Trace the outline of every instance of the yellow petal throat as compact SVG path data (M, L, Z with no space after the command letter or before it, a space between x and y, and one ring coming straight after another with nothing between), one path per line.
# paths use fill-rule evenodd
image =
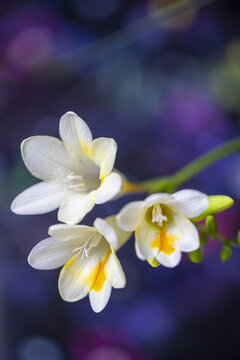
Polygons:
M159 250L167 255L168 255L172 254L175 250L175 248L171 245L174 245L177 239L177 236L172 234L168 235L167 234L164 228L160 228L159 226L159 236L157 237L152 241L151 246L153 248L158 248Z
M98 270L97 275L95 269L91 270L96 274L95 280L92 287L92 290L99 292L101 291L103 287L106 280L105 274L104 271L105 264L106 264L109 258L111 251L108 251L108 252L105 257L100 263L101 264L97 265Z

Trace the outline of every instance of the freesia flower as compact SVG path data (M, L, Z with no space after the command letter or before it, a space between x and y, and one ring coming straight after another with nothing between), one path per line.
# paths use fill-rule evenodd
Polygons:
M130 234L122 231L118 228L115 221L115 217L110 217L104 220L100 218L96 219L93 226L57 224L50 227L49 232L50 237L37 244L32 250L28 259L30 265L35 268L42 270L55 269L63 266L60 273L58 285L60 294L65 301L72 302L80 300L89 294L90 303L92 308L95 312L99 312L103 310L109 300L112 288L124 288L126 283L126 279L121 265L114 251L124 244L129 238Z
M11 208L14 213L27 215L47 213L59 207L58 220L68 224L75 224L81 221L86 214L91 211L95 204L100 204L111 200L120 190L122 182L121 177L118 173L112 172L115 160L117 148L115 140L110 138L98 138L92 141L92 135L90 130L86 123L73 112L68 112L60 118L59 130L62 141L54 137L46 136L34 136L24 140L21 146L22 156L24 162L29 171L36 177L42 181L24 191L14 199Z
M190 252L198 249L200 244L198 231L194 225L189 219L197 217L207 209L209 204L207 195L195 190L182 190L173 194L157 193L149 196L143 201L135 201L125 205L117 216L117 222L120 228L126 231L135 231L135 247L137 256L143 260L154 259L159 263L167 267L174 267L181 261L181 252Z

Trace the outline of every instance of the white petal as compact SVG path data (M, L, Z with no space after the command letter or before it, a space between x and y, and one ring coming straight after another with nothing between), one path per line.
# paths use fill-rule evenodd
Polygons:
M60 207L58 214L58 220L67 224L72 225L77 223L81 221L87 213L88 213L93 209L95 202L94 204L95 196L95 191L93 191L88 194L84 194L76 193L72 195L63 202Z
M112 287L108 281L106 279L105 282L101 290L99 291L90 290L89 296L90 304L94 312L98 313L102 311L104 309L108 302L111 294Z
M192 190L184 189L186 190L181 190L177 192L172 195L174 202L173 209L183 215L189 218L193 218L198 216L204 212L208 207L209 205L209 201L207 195L203 193L196 190Z
M104 268L104 271L106 278L113 288L124 288L126 284L126 278L123 270L114 250L113 250Z
M133 201L135 202L131 202L124 206L116 216L116 220L118 225L122 230L127 231L134 231L143 219L146 211L147 210L142 207L143 201Z
M178 265L181 259L181 253L179 250L175 250L172 254L168 255L162 252L158 252L160 253L156 256L156 260L162 265L169 268L172 268Z
M73 250L77 241L63 242L59 241L50 237L50 238L45 239L37 244L32 250L29 255L28 260L29 263L33 268L41 270L47 270L54 269L58 268L62 266L71 259L74 255Z
M138 226L135 231L135 238L141 255L147 260L147 259L155 257L158 252L159 252L159 248L155 246L154 245L154 241L159 238L159 231L158 227L154 224L153 225L149 222L144 219Z
M60 122L59 129L60 135L62 139L68 150L75 154L78 159L78 170L76 173L80 172L83 178L96 178L96 183L99 179L99 174L100 170L98 166L95 165L94 161L90 158L89 153L89 147L92 141L92 135L90 130L88 126L78 115L73 112L69 111L61 117Z
M121 230L117 224L116 220L116 216L110 216L106 218L105 217L105 221L111 225L117 235L118 239L118 245L117 249L118 249L122 246L129 240L132 235L132 232L128 232Z
M117 195L121 188L122 183L121 176L114 172L109 175L110 176L105 177L102 183L98 189L96 191L96 196L95 200L96 204L101 204L106 202L112 199Z
M118 240L117 235L112 227L109 223L104 220L100 218L98 218L94 221L94 225L95 227L98 231L107 241L112 247L116 249L118 246Z
M168 194L164 193L157 193L149 196L145 199L142 206L145 207L150 207L158 203L161 204L167 204L172 202L172 196Z
M48 231L49 235L60 241L67 241L75 239L82 240L87 240L89 236L93 235L98 234L97 230L93 227L82 225L71 225L61 224L57 224L51 226Z
M137 257L141 260L147 260L145 258L142 254L139 248L138 243L135 239L135 250Z
M92 142L89 148L89 152L90 156L94 161L100 168L100 178L107 177L105 176L109 175L113 168L116 156L117 149L117 145L114 139L110 138L105 138L101 137L103 138L98 138L93 141Z
M193 223L188 219L185 217L181 215L175 214L173 214L172 218L167 222L165 228L166 228L167 236L170 237L175 238L173 247L180 250L184 252L190 252L195 250L199 248L200 244L199 235L197 230Z
M60 294L64 300L71 302L76 301L81 299L87 295L91 289L94 283L99 272L100 264L102 260L106 255L108 248L107 244L103 242L101 245L91 250L89 257L83 257L75 255L63 268L60 273L58 285Z
M82 154L82 151L86 151L92 140L92 135L90 130L88 126L78 115L73 112L69 111L62 116L60 120L59 130L61 138L67 147L77 155Z
M67 149L64 145L63 142L56 138L48 136L35 136L24 140L21 146L22 156L25 164L29 171L36 177L42 180L51 182L52 181L63 182L67 175L74 171L78 166L76 159L70 155Z
M66 191L64 185L49 183L41 182L32 186L21 193L14 199L11 205L11 209L14 213L24 215L40 214L47 213L54 210L58 208L62 202L70 193Z
M60 294L64 301L72 302L77 301L85 297L89 292L93 283L99 267L99 263L98 258L92 257L87 261L79 256L75 255L63 268L60 273L58 285ZM93 277L91 276L91 272L93 273ZM85 275L82 274L84 270Z

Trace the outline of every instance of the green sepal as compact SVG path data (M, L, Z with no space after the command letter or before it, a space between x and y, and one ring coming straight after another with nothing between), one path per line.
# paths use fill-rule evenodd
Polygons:
M150 264L148 265L151 265L152 267L156 267L160 266L160 264L155 258L151 258L146 261Z
M226 243L226 244L223 245L220 255L222 262L225 262L226 261L231 257L232 253L232 249L231 245Z
M208 209L199 216L190 220L195 221L193 222L199 221L205 218L209 215L211 215L219 213L226 210L232 206L233 206L234 202L234 200L230 197L222 195L217 195L215 196L208 196L209 204L209 205Z
M206 228L206 229L208 233L212 238L216 238L218 233L218 227L217 222L214 216L212 215L208 215L206 219L206 224L205 222Z
M189 253L188 256L189 254L189 259L194 263L201 263L203 259L203 253L201 248L198 249L194 251Z

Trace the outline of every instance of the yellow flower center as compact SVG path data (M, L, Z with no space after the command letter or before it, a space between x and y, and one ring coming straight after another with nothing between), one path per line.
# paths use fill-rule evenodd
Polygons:
M160 204L156 204L152 206L151 215L151 222L156 224L158 228L159 236L158 236L152 241L151 246L151 247L156 248L160 251L168 255L172 254L175 250L174 245L178 237L176 235L168 234L165 228L165 225L171 216L171 214L169 210L166 206L162 206L162 208ZM168 216L165 215L167 214Z
M171 245L175 245L174 244L177 239L177 236L173 235L167 235L167 234L164 228L160 228L159 226L159 236L154 239L151 244L152 249L153 248L157 247L159 251L160 251L168 255L172 254L175 250L175 248Z

